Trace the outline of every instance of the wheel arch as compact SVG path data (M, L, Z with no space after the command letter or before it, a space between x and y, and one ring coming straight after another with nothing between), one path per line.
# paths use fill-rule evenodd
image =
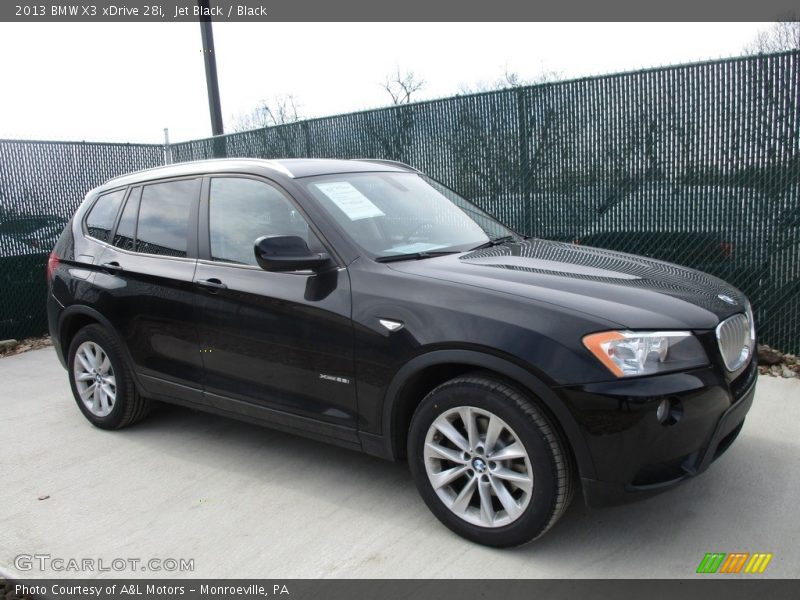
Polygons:
M502 357L474 350L453 349L432 351L416 357L400 368L391 381L384 398L382 414L384 453L393 460L404 458L406 451L406 439L413 412L428 392L443 382L465 373L480 370L497 377L538 400L560 430L569 446L581 477L595 477L594 466L586 443L575 420L564 403L550 387L540 378L526 369Z
M141 390L141 385L133 365L127 346L117 330L109 320L98 311L89 306L81 305L72 305L65 308L59 317L58 326L59 343L63 353L65 366L68 368L69 347L74 336L84 327L91 324L98 324L104 327L108 334L116 338L124 354L124 358L130 366L130 371L137 389Z

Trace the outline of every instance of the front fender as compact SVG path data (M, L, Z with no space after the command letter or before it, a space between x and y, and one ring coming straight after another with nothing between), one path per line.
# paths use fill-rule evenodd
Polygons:
M415 357L403 365L396 373L388 387L383 402L382 416L383 448L381 454L396 460L399 455L400 441L394 433L403 386L416 375L429 367L439 365L466 365L495 372L532 394L546 409L561 428L573 452L581 477L594 477L595 470L588 448L576 422L566 406L556 393L536 375L520 366L501 357L473 350L455 349L444 349L431 351Z

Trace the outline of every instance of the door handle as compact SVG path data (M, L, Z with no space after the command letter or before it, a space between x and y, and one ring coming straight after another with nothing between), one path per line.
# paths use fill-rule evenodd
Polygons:
M209 292L214 292L218 290L222 290L227 289L227 286L218 279L214 278L208 279L198 280L195 282L198 286L206 288Z
M124 270L122 266L116 261L108 262L100 265L100 268L110 273L118 273Z

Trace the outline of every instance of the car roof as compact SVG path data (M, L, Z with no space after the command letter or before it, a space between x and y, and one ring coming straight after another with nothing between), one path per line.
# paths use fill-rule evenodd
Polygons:
M296 159L275 159L271 160L252 158L228 158L187 162L148 169L124 175L110 180L93 191L135 184L152 180L220 172L260 174L275 178L286 178L293 179L321 175L360 172L417 172L411 167L399 162L375 159L359 159L355 160L302 158Z

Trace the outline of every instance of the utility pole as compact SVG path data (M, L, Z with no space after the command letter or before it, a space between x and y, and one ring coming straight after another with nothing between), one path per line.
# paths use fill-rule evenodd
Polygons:
M173 161L172 156L172 151L169 138L169 132L168 128L164 128L164 164L167 165L172 164Z
M220 136L224 134L216 63L212 25L210 16L204 16L209 14L209 0L196 0L200 10L200 21L208 98L212 132L212 136ZM214 143L214 154L218 157L224 155L223 143Z

